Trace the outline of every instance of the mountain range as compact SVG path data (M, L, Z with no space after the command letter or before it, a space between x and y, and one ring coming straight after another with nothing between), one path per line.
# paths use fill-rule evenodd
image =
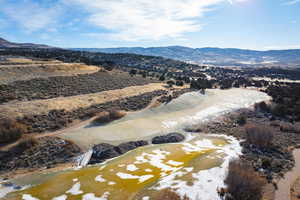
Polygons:
M159 56L183 61L188 62L200 64L214 65L231 66L245 66L280 65L286 65L300 67L300 49L282 50L277 50L261 51L240 49L230 48L192 48L180 46L169 46L167 47L153 47L147 48L139 47L105 48L77 48L72 50L77 50L94 52L111 53L131 53L145 55L155 56Z
M195 64L222 66L234 66L249 67L272 66L287 66L300 68L300 49L280 50L275 50L263 51L229 48L213 48L209 47L205 48L192 48L180 46L168 46L166 47L151 47L147 48L139 47L105 48L73 48L70 50L107 53L125 53L152 56L156 56L173 59ZM42 44L24 43L17 43L8 41L0 37L0 48L56 48L54 47Z
M47 45L40 44L26 43L16 43L8 41L2 38L0 38L0 48L55 48Z

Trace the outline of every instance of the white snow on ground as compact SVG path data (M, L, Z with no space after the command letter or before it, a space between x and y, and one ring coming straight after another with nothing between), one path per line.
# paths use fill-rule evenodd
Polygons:
M188 142L196 138L197 136L194 134L190 133L186 133L186 134L185 138L186 136L185 141Z
M90 193L83 195L82 200L107 200L108 197L110 193L109 192L105 192L101 197L96 197L95 194L91 193Z
M119 171L116 175L122 179L138 179L140 184L141 183L142 183L148 180L153 177L155 176L151 175L148 175L138 176L130 174L120 172Z
M73 182L77 182L78 180L79 179L75 178L74 177Z
M107 165L104 165L99 168L100 171L104 169L106 166Z
M145 169L145 172L152 172L154 170L150 169Z
M65 192L67 193L71 193L69 194L76 195L81 194L84 192L80 190L80 185L81 187L80 182L78 182L76 183L72 186L72 188L67 191Z
M7 194L12 192L15 191L13 187L5 187L1 186L1 183L0 186L0 198L1 198L7 195Z
M147 153L143 152L141 156L137 156L136 159L135 164L149 163L149 164L162 170L163 171L175 171L179 169L169 165L165 164L164 161L166 159L166 155L169 155L170 153L171 152L164 151L157 149L158 150L153 150L152 153Z
M142 183L152 178L153 177L155 176L153 175L144 175L139 178L139 183Z
M55 197L51 200L66 200L67 199L67 195L60 195L62 196Z
M73 169L74 170L78 170L82 169L83 166L78 166Z
M212 149L221 148L222 150L222 147L217 147L213 144L211 140L207 139L203 139L203 140L196 141L195 144L185 143L183 143L183 145L182 149L187 153L197 152L207 149Z
M176 118L165 119L162 123L163 127L167 129L172 129L176 128L193 124L197 124L215 119L219 116L242 108L246 108L258 102L269 100L270 98L267 94L253 90L239 89L233 89L225 91L213 89L214 90L207 90L207 94L203 96L203 102L201 102L197 105L194 106L198 112L191 112L191 114L186 116L180 116ZM187 97L192 97L197 98L197 93L188 93L177 99L178 103L180 100L183 103L189 100ZM171 102L173 102L173 104L177 101L175 100ZM206 106L200 106L204 104Z
M106 179L103 178L102 175L98 175L95 179L96 182L106 182Z
M198 172L192 174L193 178L194 178L193 185L190 185L185 181L178 180L178 178L184 175L193 170L192 168L184 168L178 171L174 172L167 176L161 179L153 188L159 190L170 188L176 192L183 197L185 195L189 198L193 200L199 199L204 200L219 199L219 196L217 192L218 188L224 187L224 180L226 176L227 171L229 162L231 159L236 158L241 154L241 147L236 139L232 137L226 137L229 141L231 143L222 147L215 146L207 141L199 141L195 142L196 145L185 145L187 152L199 150L203 149L202 143L205 149L209 147L219 149L218 152L220 153L224 153L225 157L223 158L223 162L221 166L212 168L207 170L202 170Z
M122 179L138 179L141 177L139 176L133 175L121 172L118 172L116 175Z
M0 183L0 199L4 197L8 194L15 191L19 191L24 190L30 187L31 187L31 185L27 185L23 186L20 190L14 189L14 187L8 187L2 186L1 181Z
M88 163L92 155L93 151L91 148L90 150L83 154L77 157L79 158L76 159L77 161L78 166L84 166L88 165Z
M127 170L130 171L135 171L139 169L140 168L138 168L133 164L131 164L127 166Z
M191 167L182 168L188 172L194 171L192 170L195 168Z
M150 200L150 197L148 196L146 196L141 199L143 200Z
M166 163L174 166L179 166L185 164L183 162L179 162L171 160L170 160Z
M110 181L109 180L108 185L115 185L116 183L117 182Z
M40 200L37 198L33 197L29 194L23 194L22 197L23 200Z

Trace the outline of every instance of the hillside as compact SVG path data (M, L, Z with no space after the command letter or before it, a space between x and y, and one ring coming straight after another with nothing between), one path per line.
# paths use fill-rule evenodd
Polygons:
M207 64L229 66L235 65L242 66L250 66L273 65L284 65L288 64L295 67L300 67L300 49L290 50L279 50L261 51L238 49L229 48L225 49L219 48L191 48L179 46L170 46L168 47L156 47L144 48L140 47L126 48L98 48L76 49L74 50L83 50L92 52L115 53L132 53L144 55L159 56L184 61L198 63L203 64Z
M0 48L55 48L47 45L40 44L26 43L16 43L8 41L0 37Z

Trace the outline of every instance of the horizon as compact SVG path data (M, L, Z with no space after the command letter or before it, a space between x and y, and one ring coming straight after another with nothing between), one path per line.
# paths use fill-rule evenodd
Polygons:
M53 47L65 49L109 49L128 48L142 48L146 49L151 48L160 48L177 47L195 49L234 49L241 50L258 51L262 52L269 51L275 51L294 50L300 50L300 46L299 48L281 49L271 49L267 50L249 49L244 48L226 47L215 47L211 46L197 47L193 47L177 45L172 45L168 46L150 46L146 47L140 46L134 46L130 47L126 46L106 47L70 47L72 48L67 47L63 47L51 46ZM36 43L25 41L21 42L17 42L22 44L23 43L36 44L38 43ZM3 39L9 42L15 43L17 43L13 41L9 41L2 37L0 37L0 39ZM37 44L40 45L51 45L47 44L43 43L43 44Z
M300 0L280 0L276 2L269 0L262 1L256 0L213 0L192 2L192 0L164 0L157 4L143 0L132 0L128 1L120 0L111 1L103 0L57 0L53 1L45 0L30 0L10 1L0 0L1 5L0 12L0 36L9 41L21 43L38 43L63 48L92 48L155 47L182 46L192 48L231 48L262 51L273 50L300 49L300 40L297 36L300 31L300 16L299 12Z

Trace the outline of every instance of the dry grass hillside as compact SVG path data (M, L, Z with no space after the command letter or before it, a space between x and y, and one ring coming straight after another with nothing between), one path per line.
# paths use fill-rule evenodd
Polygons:
M43 60L36 60L25 58L8 58L0 62L0 84L9 84L16 81L27 80L38 78L43 78L59 76L72 76L77 74L81 74L94 73L100 70L102 68L95 66L90 66L80 63L65 63L55 60L51 60L47 61Z
M29 133L40 133L50 131L58 130L72 125L80 120L86 120L98 114L112 109L128 111L134 111L143 109L150 105L153 100L164 97L165 100L169 99L169 89L166 84L155 79L145 77L140 74L132 75L119 69L115 69L108 71L100 66L92 66L79 63L66 63L56 60L44 60L26 57L0 56L0 119L10 118L28 126ZM186 88L186 86L178 87L174 85L173 89L177 91Z
M9 103L0 105L0 118L3 114L5 115L22 117L28 115L39 115L48 113L51 110L59 110L63 109L67 111L75 110L81 108L86 108L94 104L101 104L120 99L131 97L158 90L166 90L162 83L150 83L150 84L139 86L134 86L128 87L121 89L105 91L97 93L79 95L67 97L62 97L43 100L39 100L14 102Z

